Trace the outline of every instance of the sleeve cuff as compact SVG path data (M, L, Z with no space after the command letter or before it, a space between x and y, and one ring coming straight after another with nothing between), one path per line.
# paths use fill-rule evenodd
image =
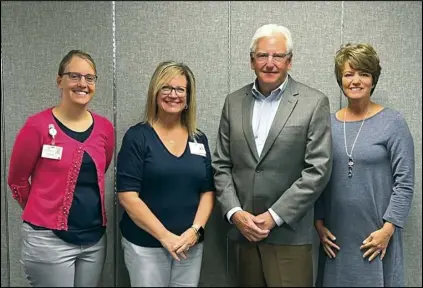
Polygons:
M283 219L274 212L272 208L269 208L268 210L276 224L279 226L280 226L284 223Z
M227 218L227 219L230 224L233 224L231 220L230 220L232 216L235 212L242 211L242 208L240 207L235 207L231 209L227 212L226 216Z

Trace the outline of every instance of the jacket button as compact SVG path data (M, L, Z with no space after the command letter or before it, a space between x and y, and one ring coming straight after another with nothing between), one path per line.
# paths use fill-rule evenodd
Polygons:
M261 173L262 171L262 169L258 169L257 168L256 173Z

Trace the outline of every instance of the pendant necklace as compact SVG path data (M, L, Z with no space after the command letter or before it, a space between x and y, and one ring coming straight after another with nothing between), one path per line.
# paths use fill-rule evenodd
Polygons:
M164 142L166 142L170 144L170 145L174 145L176 141L173 139L168 139L170 138L169 135L170 134L168 129L164 128L160 128L165 131L166 131L165 135L166 133L165 139L161 140ZM155 125L158 129L160 126L156 124L157 125Z
M343 127L344 137L345 150L348 157L349 157L348 162L348 177L351 178L353 174L352 174L354 163L353 157L352 156L353 150L359 135L364 123L367 116L369 112L369 109L367 109L367 111L363 119L360 127L358 131L354 141L351 148L351 152L349 154L348 152L346 136L346 130L345 126L346 112L347 108L345 108L344 115Z

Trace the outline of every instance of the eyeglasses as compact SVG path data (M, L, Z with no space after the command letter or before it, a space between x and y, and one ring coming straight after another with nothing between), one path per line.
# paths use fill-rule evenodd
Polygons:
M259 52L257 53L251 52L251 57L255 58L258 63L260 63L267 62L270 56L271 56L273 61L276 62L282 62L287 56L291 55L291 52L287 53L276 53L272 54Z
M173 90L175 90L176 95L180 97L181 97L185 96L187 91L185 87L178 86L178 87L167 86L163 86L160 90L163 95L167 95L171 94Z
M67 75L72 82L78 82L80 81L82 77L84 77L86 82L90 84L92 84L96 82L99 76L91 74L86 74L84 75L80 73L74 72L66 72L64 73L63 73L59 76Z

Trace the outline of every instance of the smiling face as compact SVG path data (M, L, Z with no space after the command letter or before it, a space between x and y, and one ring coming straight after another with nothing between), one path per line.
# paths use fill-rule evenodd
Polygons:
M266 61L262 61L256 56L251 57L251 67L255 72L262 93L269 93L281 85L287 76L288 71L291 67L291 58L290 55L283 57L282 61L275 61L275 59L269 57ZM254 51L254 55L264 54L271 55L284 55L288 52L285 37L280 34L277 34L273 36L260 38L257 42L256 50Z
M159 90L157 97L157 101L158 113L159 117L164 114L182 114L186 106L187 102L187 80L184 75L180 75L173 78L164 86Z
M344 63L344 68L342 72L342 89L346 97L352 100L357 99L370 98L371 92L372 87L373 89L373 78L371 73L360 70L356 70L351 67L349 62Z
M86 106L92 99L95 93L96 87L95 82L91 83L88 83L86 77L81 77L79 80L72 75L66 74L62 74L62 76L57 76L57 83L58 87L62 90L62 102L69 103ZM95 71L92 65L88 60L81 58L77 56L74 56L65 68L63 73L70 73L68 72L78 73L84 75L90 74L91 75L96 75Z

